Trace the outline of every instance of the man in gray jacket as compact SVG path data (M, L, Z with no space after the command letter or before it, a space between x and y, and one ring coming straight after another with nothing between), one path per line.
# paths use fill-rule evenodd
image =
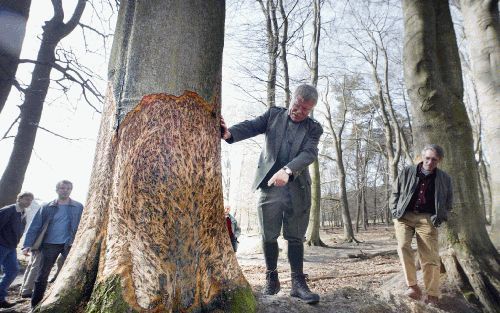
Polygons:
M269 109L262 115L252 120L248 120L227 128L224 120L221 121L222 137L229 143L237 142L261 134L265 134L265 143L260 157L253 188L261 190L258 207L258 212L263 242L263 248L266 265L266 284L263 293L273 295L279 292L280 286L277 270L277 263L279 250L277 240L283 226L283 236L288 242L288 259L291 267L292 285L291 296L299 298L310 304L317 303L320 295L311 292L307 285L303 271L304 237L308 224L311 201L311 179L307 167L317 158L319 139L323 132L321 125L316 121L307 117L317 103L318 95L315 87L305 84L299 86L295 91L293 101L289 109L278 107L273 107Z
M415 262L411 242L416 233L418 255L422 267L424 283L427 295L425 302L431 305L437 305L439 294L440 265L437 227L443 222L447 220L448 211L452 209L452 185L450 176L443 171L437 168L444 156L444 151L439 145L429 144L422 149L422 160L419 164L406 167L401 173L393 185L390 206L394 220L396 236L398 243L398 252L405 276L408 288L405 294L410 297L417 300L421 299L422 293L417 284Z

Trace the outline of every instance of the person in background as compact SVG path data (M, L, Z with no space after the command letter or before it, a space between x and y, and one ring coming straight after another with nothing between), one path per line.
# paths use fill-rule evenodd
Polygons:
M30 192L22 192L17 197L16 203L4 207L0 209L0 264L4 270L4 275L0 282L0 308L9 308L14 306L15 304L7 301L6 299L9 287L19 272L19 268L16 249L24 231L26 224L26 210L30 205L34 198L33 194Z
M453 197L451 177L437 167L444 157L444 149L436 144L427 144L421 152L422 162L416 165L407 166L400 174L393 184L390 202L390 207L394 220L395 233L398 244L397 248L407 285L406 295L416 300L421 300L422 292L417 283L416 271L414 255L411 245L413 237L416 236L417 250L422 267L424 284L427 296L424 301L431 306L436 306L438 301L440 280L440 264L438 240L438 228L441 223L447 220L448 213L452 208Z
M231 242L234 252L236 252L238 247L238 238L241 234L241 230L236 219L230 214L231 207L227 204L224 209L225 213L226 224Z
M28 265L25 270L22 283L20 288L19 293L22 298L31 298L33 288L35 279L38 274L41 260L39 252L36 250L32 252ZM26 210L26 230L24 234L24 237L36 213L41 207L34 199L31 204Z
M57 199L43 206L36 214L27 232L23 247L23 254L29 255L31 248L37 239L43 232L44 225L46 228L40 250L42 260L39 274L36 279L31 301L32 308L34 308L42 299L46 289L49 274L60 253L65 259L68 254L74 239L80 220L83 210L82 204L70 198L73 187L72 182L65 180L61 180L56 186Z

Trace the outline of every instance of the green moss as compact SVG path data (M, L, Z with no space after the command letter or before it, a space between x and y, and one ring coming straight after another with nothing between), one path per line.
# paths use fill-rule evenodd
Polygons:
M131 312L135 312L126 302L123 298L123 291L121 283L121 280L119 276L114 276L109 278L103 282L97 284L95 287L90 300L86 307L85 313L108 313Z
M247 313L256 312L256 301L251 289L248 285L247 287L243 288L236 289L236 290L228 294L227 299L228 304L230 309L225 312L238 313Z

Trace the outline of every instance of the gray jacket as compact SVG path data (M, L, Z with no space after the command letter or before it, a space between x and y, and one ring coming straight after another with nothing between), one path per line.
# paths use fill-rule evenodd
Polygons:
M285 132L288 119L288 113L286 108L280 107L272 107L263 114L252 120L247 120L230 127L229 130L232 135L232 140L228 140L229 143L236 142L261 134L265 134L265 144L259 158L258 166L252 189L256 190L262 182L277 160L278 155L281 144L285 137ZM310 208L310 190L311 180L308 167L317 157L319 140L323 132L321 125L315 119L307 118L299 124L300 126L295 136L295 140L291 147L290 153L292 160L286 165L293 173L293 181L289 182L290 193L292 196L292 202L294 206L306 208Z
M398 219L402 217L418 185L417 170L417 165L412 165L404 168L392 186L392 193L390 198L389 207L394 218ZM448 215L448 211L452 210L453 194L453 190L450 176L440 169L436 168L435 187L435 214L431 215L431 220L434 226L438 227L442 222L447 221Z

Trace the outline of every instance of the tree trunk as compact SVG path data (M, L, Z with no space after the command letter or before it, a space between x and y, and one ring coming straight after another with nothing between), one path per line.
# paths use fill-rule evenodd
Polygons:
M14 141L14 145L8 163L0 180L0 207L15 202L16 196L21 190L26 170L28 166L35 140L37 131L41 116L45 99L50 83L50 75L55 59L55 49L60 40L66 36L75 28L79 21L85 7L86 0L79 0L74 13L70 20L64 24L64 14L62 4L62 0L52 0L55 14L52 19L45 23L40 49L37 58L37 62L34 68L30 84L25 93L25 99L20 108L21 112L18 130Z
M231 247L224 221L220 156L220 91L225 5L223 0L200 1L122 0L119 13L109 68L109 87L99 135L86 208L74 243L65 265L41 307L41 312L69 312L84 308L86 312L206 312L216 310L228 312L255 311L255 301L250 287L243 276Z
M319 234L319 222L321 206L321 181L318 158L316 159L310 167L313 173L311 178L312 182L312 198L309 222L306 237L307 245L322 246L326 246L322 241ZM314 13L313 26L314 30L313 35L311 65L311 84L316 87L318 82L319 62L319 45L320 39L321 17L321 8L319 0L314 0ZM311 117L313 117L313 112L311 112Z
M489 239L485 226L485 218L478 204L478 168L474 157L472 132L463 100L463 89L459 55L447 0L423 1L403 0L405 30L404 60L405 78L412 105L414 121L413 126L416 153L425 143L435 143L444 147L446 154L441 167L452 176L455 198L453 206L454 211L450 214L449 221L441 232L442 247L447 249L441 257L450 280L458 285L469 300L480 302L486 312L497 312L500 305L500 282L499 255Z
M280 8L280 14L283 21L282 29L283 27L283 33L280 42L281 49L280 54L280 58L282 63L283 69L283 76L284 84L283 88L285 93L285 107L288 108L290 104L291 99L291 95L289 73L289 69L287 55L288 31L288 16L284 9L283 0L278 0L279 10Z
M484 131L484 140L491 171L492 205L492 223L491 236L494 243L500 246L500 122L500 74L499 70L500 62L500 27L499 8L497 0L474 1L470 0L459 0L464 20L464 27L472 63L472 74L478 90L479 107L483 121Z
M276 106L276 86L277 64L279 41L279 35L276 14L276 3L272 0L267 0L266 4L265 6L262 0L256 0L259 2L266 21L267 43L268 64L267 91L267 103L268 107Z
M15 76L18 66L18 62L25 34L27 19L28 19L31 0L0 0L0 19L2 26L2 31L0 34L0 114L6 102L12 86L16 80Z

